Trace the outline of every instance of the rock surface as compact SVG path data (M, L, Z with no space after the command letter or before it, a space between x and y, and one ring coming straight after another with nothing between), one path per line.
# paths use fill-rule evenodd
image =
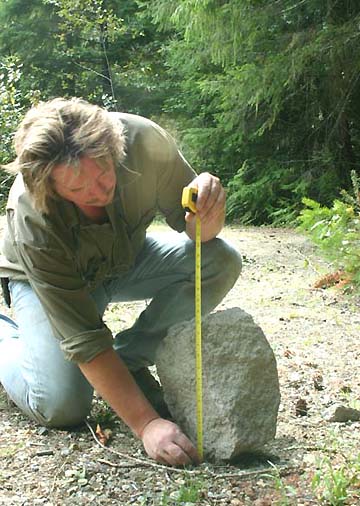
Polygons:
M238 308L233 308L211 314L203 318L202 325L203 408L203 444L204 456L206 460L218 462L232 460L242 453L258 449L275 436L277 416L280 399L278 376L274 354L260 327L256 325L250 315ZM159 376L164 389L165 399L174 418L194 443L197 435L196 420L195 349L194 320L173 326L158 351L156 363Z
M337 403L335 403L326 410L324 411L323 416L324 419L329 422L337 422L342 423L350 421L360 421L360 411L356 409Z

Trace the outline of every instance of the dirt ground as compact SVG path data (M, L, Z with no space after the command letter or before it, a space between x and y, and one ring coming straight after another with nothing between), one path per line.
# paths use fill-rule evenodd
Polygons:
M308 239L292 230L261 228L241 228L233 226L226 229L222 235L232 241L244 256L243 275L218 309L238 306L251 314L264 331L276 354L282 395L276 439L264 449L262 454L250 456L235 465L215 466L205 463L195 469L175 470L157 466L146 458L141 445L100 399L96 398L88 424L70 432L44 429L27 420L0 389L0 505L137 505L240 505L271 506L330 504L335 505L360 505L360 422L332 423L323 418L323 411L337 401L360 410L359 338L360 330L359 298L341 294L337 289L314 289L314 284L327 270L327 264L317 256ZM106 316L108 324L114 331L129 326L143 307L143 302L111 306ZM109 443L104 448L96 442L91 432L98 425L113 432ZM12 314L2 306L1 311Z

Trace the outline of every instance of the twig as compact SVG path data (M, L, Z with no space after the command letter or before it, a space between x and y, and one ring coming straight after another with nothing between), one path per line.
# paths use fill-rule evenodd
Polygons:
M70 457L66 457L64 461L60 467L56 472L53 478L52 485L49 492L49 496L51 497L54 491L56 485L56 481L58 477L68 462L69 458Z
M262 468L257 470L245 472L240 471L239 473L235 473L231 472L217 475L216 473L210 473L214 479L221 479L234 478L243 479L263 474L267 474L275 472L273 469ZM290 471L297 468L289 466L276 467L277 472L281 473L285 471Z
M128 468L137 467L138 465L138 463L131 463L123 464L119 464L103 459L98 459L98 462L109 466L111 467L120 468Z
M111 91L113 100L116 102L116 98L114 89L113 84L111 69L110 64L108 57L106 44L106 40L105 40L103 31L104 27L102 23L100 26L101 39L101 43L106 63L107 69L109 75L108 80L110 84Z
M118 451L104 445L100 442L91 426L86 419L85 422L96 443L103 449L124 459L128 459L135 464L118 464L110 462L104 459L98 459L98 461L113 467L121 468L143 466L162 470L167 473L182 473L194 475L205 475L214 479L218 479L235 478L242 479L270 472L275 472L272 470L262 469L248 472L244 472L234 473L234 472L219 474L209 470L195 470L181 469L177 468L154 463L147 460L131 456ZM284 466L276 469L280 472L293 469L289 466Z
M319 446L315 445L302 446L298 445L294 445L288 447L282 448L282 451L291 451L295 450L312 451L319 451L323 449Z
M45 450L40 450L36 452L32 455L32 457L41 456L49 456L54 455L54 451L53 450L43 449Z
M189 470L185 469L180 469L166 466L161 464L157 464L147 460L131 456L120 452L111 448L107 447L100 442L91 426L86 419L85 422L89 429L94 439L99 446L105 450L118 456L124 459L127 459L138 464L139 465L147 467L151 467L167 471L183 473L184 472L194 474L198 474L198 471Z
M313 264L309 258L309 257L304 254L297 248L293 246L292 248L296 251L296 253L304 259L310 267L316 274L320 275L321 273Z
M92 72L97 75L105 79L106 80L110 81L109 77L91 68L85 66L76 62L77 61L73 61L74 64L81 68L89 71Z

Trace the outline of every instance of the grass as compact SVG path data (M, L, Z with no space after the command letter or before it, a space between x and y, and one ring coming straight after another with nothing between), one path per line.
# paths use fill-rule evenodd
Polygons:
M356 458L348 459L345 463L339 464L335 464L327 457L320 459L317 464L317 468L312 479L312 489L319 505L339 506L343 506L347 504L354 504L346 501L352 499L357 492L356 489L359 489L360 477L360 453ZM359 494L356 498L360 499Z
M103 428L107 427L111 427L119 420L116 414L113 410L102 398L98 397L94 403L93 401L92 415L92 419Z
M17 452L24 448L25 444L21 442L21 443L9 445L8 446L0 447L0 459L4 458L9 458L14 457Z
M198 479L187 478L182 485L181 484L179 489L170 493L170 495L167 491L163 492L161 503L160 502L161 506L176 506L194 504L199 504L204 486L203 482Z
M282 478L279 470L276 465L269 461L269 463L273 469L273 473L269 473L262 475L271 481L272 481L275 489L279 494L279 497L274 504L274 506L290 506L295 503L293 503L293 499L296 498L297 490L293 487L285 484Z

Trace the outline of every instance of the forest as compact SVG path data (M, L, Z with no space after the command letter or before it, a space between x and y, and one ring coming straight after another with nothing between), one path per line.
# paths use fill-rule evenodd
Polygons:
M206 462L195 469L164 468L145 459L141 443L100 397L95 395L93 411L85 426L69 431L40 427L25 418L0 387L0 460L0 499L4 504L89 505L181 506L195 504L212 506L351 506L360 503L360 385L359 381L360 197L360 0L0 0L0 210L3 215L12 177L3 167L14 159L13 136L22 117L31 106L54 97L80 97L110 110L140 114L157 122L171 133L196 172L209 171L219 177L227 191L227 224L223 233L243 255L244 272L219 309L224 310L240 305L262 327L277 358L282 400L275 440L262 452L221 467ZM143 300L109 306L104 321L114 333L129 327L146 306ZM327 257L325 262L298 227L306 232ZM1 313L13 317L12 311L0 302ZM111 444L96 437L106 433Z
M243 223L280 225L292 222L303 207L302 200L304 196L329 206L342 189L351 190L351 170L356 170L360 152L359 110L360 106L360 3L356 0L122 0L2 0L0 4L0 49L1 61L0 88L1 164L13 159L11 140L15 129L24 112L33 104L57 96L79 96L110 109L140 114L152 118L166 128L175 136L185 155L197 171L211 171L221 178L228 191L228 219ZM5 197L9 183L7 175L2 174L1 200Z

